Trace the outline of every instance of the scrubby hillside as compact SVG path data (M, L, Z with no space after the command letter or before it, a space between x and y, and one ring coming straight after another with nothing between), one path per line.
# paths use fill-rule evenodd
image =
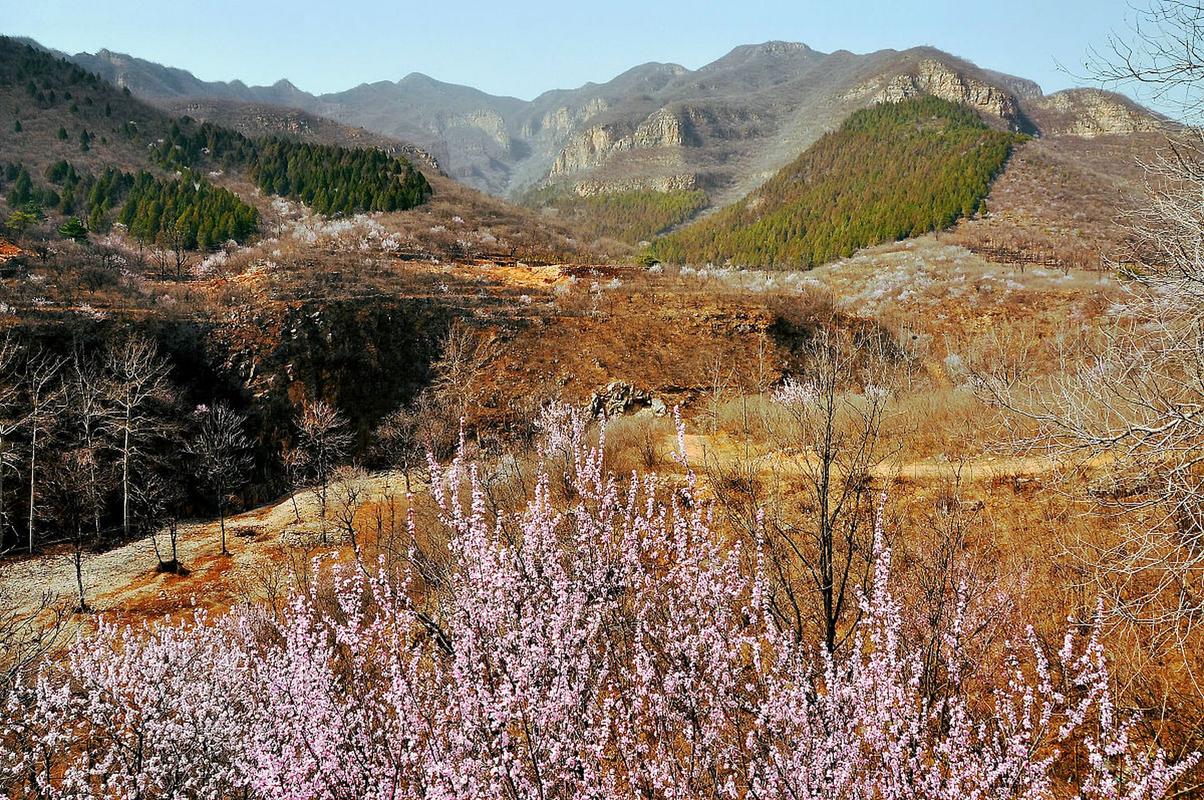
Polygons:
M0 36L0 161L23 163L36 175L58 160L68 159L79 169L97 171L109 166L130 171L152 167L146 146L169 132L171 118L83 69L43 51Z
M142 244L161 242L176 248L207 250L228 240L245 241L256 229L260 211L225 186L227 169L255 182L262 192L302 200L324 214L406 210L424 202L432 191L424 176L406 160L375 150L302 143L283 138L252 139L233 131L186 117L176 120L137 101L78 66L33 47L8 38L0 39L0 115L5 118L0 185L8 207L7 220L10 232L18 237L47 218L55 225L58 217L68 218L62 230L77 240L90 232L106 232L117 221Z
M584 194L558 186L550 186L530 192L521 201L539 210L546 216L572 224L593 238L610 238L630 244L638 244L688 220L708 205L707 194L700 190L680 190L670 191L634 190L624 192Z
M653 243L649 253L654 259L677 263L732 263L745 266L808 268L853 253L856 249L940 229L978 211L993 179L1004 165L1018 136L988 128L971 109L931 97L884 104L854 114L837 132L827 135L750 196L712 216Z
M234 130L249 137L277 136L309 143L333 145L349 148L371 148L407 158L426 172L432 170L438 172L441 168L435 156L419 147L383 134L371 132L363 128L344 125L327 118L285 106L208 98L164 104L169 113L188 117Z

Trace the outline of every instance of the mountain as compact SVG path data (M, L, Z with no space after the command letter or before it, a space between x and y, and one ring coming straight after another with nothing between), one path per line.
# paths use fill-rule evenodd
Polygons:
M390 215L391 223L407 228L421 251L437 258L491 257L502 260L560 260L584 256L576 231L518 205L478 192L443 175L434 156L413 145L291 108L233 100L196 100L158 108L35 43L0 36L0 226L16 211L32 207L42 219L35 227L52 232L70 216L79 216L93 233L105 233L138 199L160 200L167 190L193 185L188 244L213 245L219 240L202 232L209 209L222 225L227 211L254 206L262 213L271 213L270 194L305 200L314 210L358 211L400 206L389 172L401 175L400 188L432 186L435 194L407 212ZM154 230L129 231L138 239L155 239L162 226ZM460 239L483 240L466 255ZM140 172L149 176L143 185L133 185Z
M1046 135L1093 135L1141 130L1159 124L1158 118L1117 94L1079 89L1047 96L1031 81L980 68L967 61L930 47L856 54L844 50L824 54L799 43L769 42L738 47L719 59L694 71L675 64L649 63L634 68L604 83L546 92L531 101L498 96L413 73L396 82L382 81L331 94L311 95L283 80L271 86L201 81L188 73L111 51L71 56L75 61L156 104L177 106L182 101L201 98L289 106L413 143L434 155L449 175L475 187L501 196L520 196L533 188L555 187L579 195L639 191L706 191L712 206L728 204L760 185L825 133L836 129L852 112L876 102L926 94L969 105L997 128Z

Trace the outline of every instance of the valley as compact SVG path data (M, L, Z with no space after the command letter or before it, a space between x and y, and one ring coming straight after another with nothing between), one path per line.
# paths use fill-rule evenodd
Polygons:
M997 796L1150 800L1198 796L1204 780L1200 559L1199 130L1097 87L1052 92L930 47L856 54L779 41L739 47L699 69L649 62L603 82L517 100L415 74L327 94L219 81L109 50L68 55L22 38L0 40L0 797L283 798L355 797L670 798Z

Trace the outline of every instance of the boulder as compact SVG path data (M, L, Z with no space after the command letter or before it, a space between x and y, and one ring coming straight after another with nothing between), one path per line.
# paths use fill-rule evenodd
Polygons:
M647 407L653 402L652 396L647 392L628 383L619 381L613 381L592 395L589 405L589 410L595 414L600 414L610 417L621 415L631 410L635 410Z

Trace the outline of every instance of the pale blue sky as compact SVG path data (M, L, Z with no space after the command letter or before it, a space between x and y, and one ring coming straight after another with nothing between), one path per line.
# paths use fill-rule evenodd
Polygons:
M326 92L418 71L443 80L528 99L543 90L604 81L634 65L650 61L676 62L693 69L724 54L735 45L775 39L802 41L821 51L848 49L857 52L931 44L990 68L1034 78L1048 91L1080 83L1057 66L1080 73L1089 47L1105 45L1109 32L1123 30L1133 13L1127 0L897 0L893 2L786 0L741 0L730 2L629 0L489 3L481 0L339 0L275 2L248 0L87 0L0 0L0 33L31 36L45 45L70 52L108 48L187 69L206 80L238 78L257 85L286 77L306 91Z

